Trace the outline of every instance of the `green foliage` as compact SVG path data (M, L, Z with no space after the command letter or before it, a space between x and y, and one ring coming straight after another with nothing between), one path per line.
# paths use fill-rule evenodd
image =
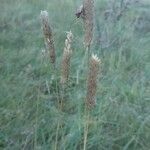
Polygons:
M84 110L84 103L86 92L86 86L87 68L84 63L81 65L85 53L83 45L83 33L82 21L75 18L75 11L77 6L80 5L80 1L66 0L1 0L0 9L1 10L0 17L0 149L12 149L16 150L23 149L33 149L72 150L83 149L85 130L85 124L89 121L89 126L87 136L87 150L150 150L150 144L150 81L150 30L148 24L150 24L150 6L148 2L132 4L128 7L119 20L115 20L114 11L110 19L106 20L104 16L105 11L109 9L108 1L96 1L95 16L95 34L92 49L101 59L102 63L101 70L100 79L98 83L97 98L97 106L91 111L89 120L87 120ZM57 69L54 71L49 62L49 57L43 55L42 50L45 48L40 23L39 15L41 10L47 10L49 14L50 23L53 29L55 44L57 52ZM74 35L72 65L70 79L67 89L61 92L60 79L60 66L66 33L71 29ZM115 11L120 4L118 0L114 5Z

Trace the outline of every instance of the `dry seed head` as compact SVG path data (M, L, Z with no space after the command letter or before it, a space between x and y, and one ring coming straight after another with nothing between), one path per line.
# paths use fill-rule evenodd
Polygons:
M70 61L72 52L71 45L73 36L71 31L69 32L67 32L67 37L65 41L65 45L63 55L62 61L61 72L61 83L64 84L68 81L70 68Z
M96 55L92 55L90 60L89 69L88 77L87 82L87 90L86 103L88 107L92 107L96 105L96 101L95 96L96 98L97 83L98 73L99 75L100 63L101 61L100 60Z
M45 38L45 42L46 46L49 51L50 55L50 62L53 64L55 64L55 58L56 60L55 52L54 43L53 39L52 30L49 24L48 16L48 12L46 11L41 11L40 18L41 18L43 33Z
M85 32L85 37L84 42L86 47L89 47L91 43L93 36L93 24L94 10L93 11L94 7L94 0L84 0L83 3L83 17L82 17L84 22Z

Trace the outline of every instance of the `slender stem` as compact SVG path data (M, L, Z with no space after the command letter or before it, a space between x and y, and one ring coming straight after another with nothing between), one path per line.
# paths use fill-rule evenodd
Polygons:
M89 110L88 112L87 108L85 108L85 113L86 119L84 129L84 137L83 150L86 150L87 144L88 133L89 127Z
M58 121L56 132L55 143L55 150L57 150L58 141L58 137L59 127L60 126Z

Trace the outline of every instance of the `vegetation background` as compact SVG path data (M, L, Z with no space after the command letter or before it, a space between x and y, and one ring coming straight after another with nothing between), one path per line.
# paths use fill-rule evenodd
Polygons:
M85 132L87 132L86 150L150 150L150 0L145 0L137 1L131 0L119 18L117 18L121 8L121 0L114 1L110 0L95 0L95 19L94 37L92 49L101 59L102 63L100 77L98 84L97 95L97 106L91 111L88 131L83 130L87 121L83 109L84 101L86 93L86 87L87 67L81 65L85 50L83 44L83 38L84 32L82 20L75 18L75 14L76 8L83 2L80 0L0 0L0 149L13 150L27 150L31 149L42 150L72 150L83 149L83 144L85 144ZM66 93L67 99L63 101L63 106L60 107L59 101L61 97L59 85L60 75L59 71L66 33L71 30L74 36L73 46L73 54L71 62L71 71L69 84ZM49 58L44 49L45 49L39 16L41 10L47 10L49 14L49 19L53 30L56 50L57 52L57 71L54 72L49 62Z

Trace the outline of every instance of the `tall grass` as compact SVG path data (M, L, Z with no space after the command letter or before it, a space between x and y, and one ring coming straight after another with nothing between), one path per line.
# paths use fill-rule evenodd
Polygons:
M88 113L83 109L86 93L86 82L88 70L86 63L82 61L85 51L83 47L84 35L84 26L83 22L75 17L75 11L81 3L81 1L65 0L58 1L54 0L20 0L2 0L0 6L1 10L0 17L0 110L0 149L57 149L74 150L78 149L115 150L149 150L150 146L149 142L150 138L150 85L149 81L150 73L150 53L149 49L150 45L150 34L148 26L149 22L149 10L150 6L149 1L142 1L128 5L119 20L115 18L121 9L119 0L113 3L103 0L99 1L95 1L95 18L93 44L90 49L102 60L100 78L97 83L97 106ZM54 73L49 60L49 56L45 52L43 38L39 16L40 10L47 10L49 13L49 21L52 26L57 58L56 66L60 68L64 46L65 48L66 31L71 30L74 36L72 44L73 53L71 61L71 65L67 90L65 94L67 98L63 100L63 105L61 110L59 103L62 98L60 83L61 70Z

